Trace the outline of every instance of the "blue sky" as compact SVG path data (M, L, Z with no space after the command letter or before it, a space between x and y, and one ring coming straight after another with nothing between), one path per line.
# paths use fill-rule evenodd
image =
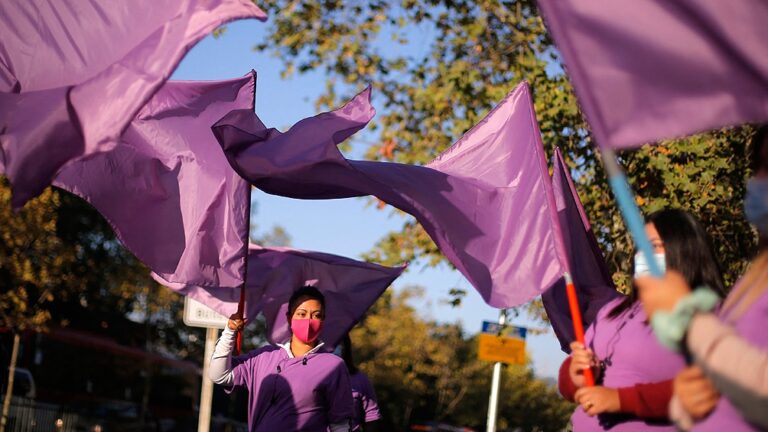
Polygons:
M196 80L226 79L244 75L252 69L257 70L256 111L266 125L284 130L301 119L317 114L313 102L324 90L325 75L318 71L300 75L284 80L279 76L283 66L279 59L253 51L252 47L265 38L267 25L256 21L248 20L230 24L224 34L216 39L209 37L202 41L190 51L173 75L173 79ZM376 242L388 232L399 228L403 221L402 216L393 213L390 208L378 210L365 199L314 201L297 200L272 196L254 189L253 197L257 203L257 213L252 221L262 232L276 225L282 226L290 234L293 247L330 253L356 258L373 247ZM419 285L425 288L425 298L412 303L424 317L443 322L459 322L468 334L480 331L483 320L496 321L500 311L487 305L461 274L445 265L432 269L416 261L407 272L394 283L394 290L409 285ZM565 357L550 328L545 334L528 337L528 348L537 376L555 377L560 364ZM450 288L462 288L468 292L460 307L455 308L445 303ZM353 142L349 158L360 158L367 144ZM523 316L512 320L513 325L531 326ZM393 44L391 49L402 49ZM541 323L533 326L541 329Z

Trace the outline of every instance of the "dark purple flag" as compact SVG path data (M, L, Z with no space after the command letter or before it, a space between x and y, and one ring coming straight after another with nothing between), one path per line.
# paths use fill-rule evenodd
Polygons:
M569 263L570 271L577 292L584 328L587 328L596 316L599 309L609 301L619 295L614 286L606 264L583 208L574 185L559 149L556 149L553 158L553 173L552 178L560 226ZM576 340L564 282L562 278L553 287L542 294L542 298L545 309L563 351L570 352L570 343Z
M321 339L329 345L335 345L364 315L369 308L404 270L406 266L391 268L329 254L291 249L251 245L249 249L247 281L245 295L245 317L250 320L261 312L265 315L269 340L274 343L282 343L291 337L286 315L289 299L293 292L304 285L316 286L325 296L326 314ZM218 288L205 288L160 282L181 294L187 295L228 317L236 312L241 290Z
M255 73L240 78L222 81L198 82L168 82L147 102L122 134L119 143L111 150L67 164L56 177L53 184L80 196L94 206L109 222L124 245L165 281L207 286L238 287L243 283L249 225L250 186L232 170L210 129L211 125L233 109L254 109Z
M522 82L477 125L428 166L419 166L382 162L346 160L336 145L364 127L375 113L369 101L370 89L365 90L340 109L300 121L285 133L266 128L254 113L246 110L231 113L215 125L213 129L233 167L246 179L267 193L302 199L329 199L371 195L414 216L422 225L444 254L481 294L485 301L492 306L502 308L520 305L534 298L561 277L564 271L554 200L539 131L527 84Z
M169 77L186 52L198 41L222 24L235 19L248 18L266 19L266 15L250 0L132 0L127 2L102 0L55 1L3 0L0 4L0 169L11 181L13 192L12 205L17 208L42 191L65 164L72 160L112 149L136 114Z
M768 121L768 2L761 0L724 1L720 0L538 0L548 27L562 55L580 103L598 144L619 149L741 123Z

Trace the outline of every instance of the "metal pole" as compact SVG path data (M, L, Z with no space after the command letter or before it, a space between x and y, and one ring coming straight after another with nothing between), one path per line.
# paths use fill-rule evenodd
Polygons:
M207 328L206 335L204 361L200 401L199 406L199 415L198 432L209 432L211 417L211 411L213 388L213 383L209 377L210 360L212 356L218 335L218 329L214 328Z
M493 368L493 372L489 402L486 432L496 432L496 426L498 402L502 362L496 362ZM501 309L498 323L503 326L506 321L506 309Z
M8 418L10 409L10 404L12 397L15 373L20 341L20 335L18 331L13 333L13 346L8 372L8 382L5 396L2 407L2 414L0 417L0 432L5 432Z

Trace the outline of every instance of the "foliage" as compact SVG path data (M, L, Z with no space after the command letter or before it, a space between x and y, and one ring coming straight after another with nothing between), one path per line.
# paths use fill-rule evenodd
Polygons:
M43 328L50 317L50 312L47 307L51 303L58 288L62 285L71 284L72 280L65 270L74 260L73 255L56 235L56 215L55 211L59 204L59 196L51 190L47 190L28 204L24 209L14 214L10 206L10 188L4 182L0 187L0 217L2 228L0 232L0 283L3 287L0 297L0 327L11 328L18 331Z
M522 78L530 81L539 123L548 152L556 145L562 148L573 172L579 192L619 288L626 288L632 247L584 121L581 116L567 76L532 0L443 0L386 2L381 0L344 2L333 0L318 2L279 0L267 5L271 24L269 38L255 49L270 52L285 61L285 75L323 69L329 76L325 93L316 101L319 108L336 105L354 90L371 83L375 89L374 102L382 108L371 129L377 143L367 153L368 158L409 163L426 163L471 127ZM619 155L638 194L638 204L645 213L668 206L685 207L701 218L712 235L729 283L742 272L756 239L742 216L741 202L747 169L743 152L750 129L724 130ZM434 266L444 259L422 228L409 217L400 229L385 236L368 255L369 259L391 264L422 258Z
M146 326L145 343L157 350L180 352L182 356L195 354L202 357L202 343L190 344L190 332L177 324L181 321L182 299L170 290L160 287L150 278L148 269L120 245L108 223L90 206L75 196L51 187L16 213L10 208L10 188L3 178L0 190L0 284L4 288L0 296L0 327L16 331L31 330L43 331L50 326L98 327L100 331L110 333L110 326L132 319L143 322Z
M477 341L464 335L457 324L439 324L422 319L408 303L413 298L422 294L423 290L413 287L407 287L395 294L388 290L372 308L363 324L351 332L357 365L368 375L375 387L383 417L383 430L408 430L408 426L416 422L436 421L481 429L486 421L492 364L477 360ZM573 407L562 399L552 387L534 377L531 368L527 366L504 367L499 412L499 430L519 428L529 430L563 430Z

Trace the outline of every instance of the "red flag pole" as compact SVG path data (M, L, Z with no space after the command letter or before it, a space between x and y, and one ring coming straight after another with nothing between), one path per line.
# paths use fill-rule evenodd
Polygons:
M248 220L247 229L243 240L244 254L243 284L241 285L240 296L236 316L243 320L245 317L245 293L247 277L248 263L248 256L250 233L251 198L251 187L250 185L247 186L246 213ZM242 345L242 340L245 323L244 322L243 328L238 330L236 334L235 347L235 355L239 355L241 353Z
M245 282L241 287L240 294L240 298L238 304L238 308L236 314L242 320L244 316L245 289ZM235 348L235 355L239 355L241 353L242 343L242 337L243 329L238 329L236 333Z
M569 273L565 271L564 276L566 284L566 289L571 317L573 322L574 332L577 341L583 344L585 343L583 323L577 297L576 289ZM595 382L591 367L583 370L586 386L590 387L595 385Z

